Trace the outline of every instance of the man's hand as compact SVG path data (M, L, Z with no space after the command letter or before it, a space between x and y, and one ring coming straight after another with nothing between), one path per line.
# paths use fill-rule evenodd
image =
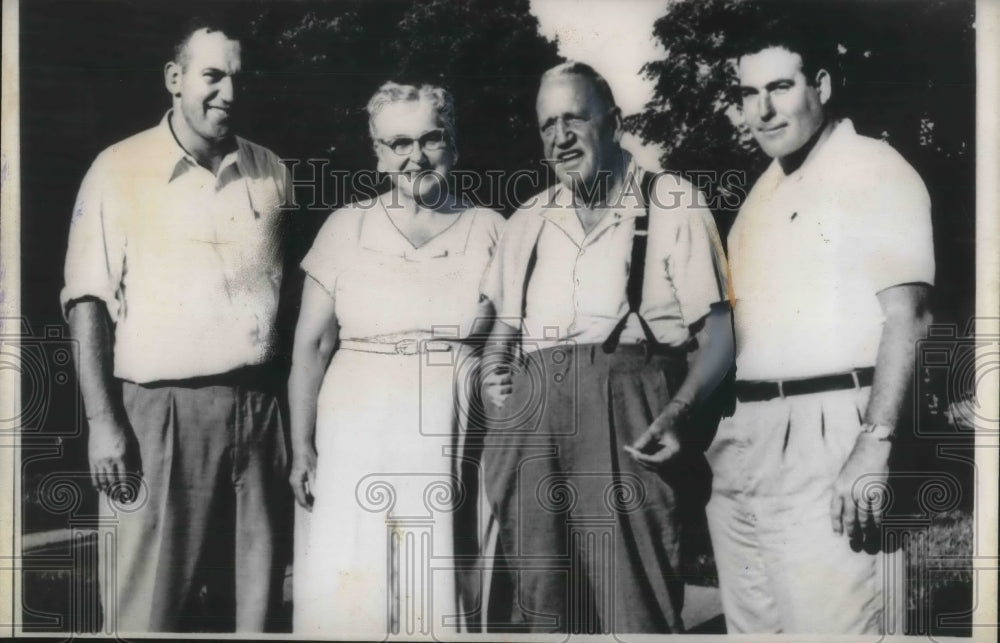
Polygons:
M838 535L846 533L853 538L864 535L866 531L877 531L881 528L884 495L883 491L887 482L889 469L888 465L891 443L863 432L859 436L853 449L834 484L830 512L833 531ZM861 497L867 487L869 497Z
M925 283L895 285L878 292L877 296L885 318L876 359L874 379L864 419L864 423L895 427L907 391L912 382L916 342L925 336L931 318L928 306L929 288ZM848 533L852 540L880 530L882 519L882 493L888 477L888 462L892 443L862 431L834 484L830 510L832 527L836 534ZM868 498L860 497L865 488L875 492Z
M293 447L293 458L289 480L297 503L305 509L311 511L314 499L313 492L315 486L316 464L317 455L314 446Z
M482 394L485 399L497 409L501 408L513 392L511 366L507 365L484 366L484 374L482 380Z
M690 404L678 400L671 400L643 434L631 445L627 445L623 448L635 460L648 468L654 469L660 467L676 455L681 450L680 432L690 415Z
M89 420L89 436L88 445L90 470L92 483L98 491L109 493L116 489L121 489L125 485L128 468L126 463L131 429L111 414L104 414Z
M68 320L72 337L79 345L77 373L89 424L88 455L92 482L97 491L116 494L114 499L127 501L138 493L138 489L124 486L129 472L126 460L135 437L123 408L120 388L113 377L113 325L104 303L94 297L86 297L70 304ZM141 477L141 463L137 457L135 470Z

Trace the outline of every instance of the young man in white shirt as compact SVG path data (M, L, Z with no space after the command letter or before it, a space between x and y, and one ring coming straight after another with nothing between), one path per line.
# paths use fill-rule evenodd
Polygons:
M775 160L753 187L734 224L728 240L736 335L737 404L734 416L724 419L707 454L714 476L712 498L707 509L728 632L901 633L902 598L898 581L903 556L882 551L882 506L893 440L913 373L915 344L929 324L928 293L935 276L928 193L916 172L885 142L857 135L850 120L838 120L830 113L834 90L833 69L799 29L757 35L737 59L744 118L762 150Z

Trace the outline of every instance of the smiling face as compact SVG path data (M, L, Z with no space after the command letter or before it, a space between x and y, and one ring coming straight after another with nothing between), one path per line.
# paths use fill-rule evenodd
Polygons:
M166 80L168 89L174 97L174 107L182 117L177 123L205 145L216 145L231 135L231 113L235 104L234 80L241 69L240 42L231 39L221 32L202 29L191 35L183 50L180 60L169 63L166 69Z
M425 100L405 100L384 104L374 116L372 122L379 171L389 174L392 182L402 195L423 204L440 204L448 188L447 181L456 159L454 147L433 105ZM412 143L409 152L404 154L397 153L392 147L407 140ZM446 144L438 149L432 149L443 135Z
M546 79L540 88L536 104L538 120L545 156L551 164L560 182L569 187L591 186L602 173L611 173L620 156L621 121L616 107L606 104L588 79L576 74L565 74Z
M753 135L767 155L780 160L802 149L819 130L825 121L824 107L830 96L830 78L826 71L820 70L812 81L803 74L801 56L782 47L771 47L758 52L740 57L738 70L743 113Z

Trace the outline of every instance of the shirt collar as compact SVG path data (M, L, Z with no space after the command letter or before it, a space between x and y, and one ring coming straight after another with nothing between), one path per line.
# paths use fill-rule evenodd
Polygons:
M171 109L166 112L156 129L156 149L154 157L154 162L162 165L162 172L168 183L187 171L194 168L199 167L197 162L179 143L173 133L170 124ZM217 176L221 178L230 164L235 164L237 172L242 175L242 165L240 155L242 148L242 140L236 137L237 145L235 150L225 155L220 165Z
M820 167L825 163L825 159L833 155L845 140L856 135L852 119L845 118L835 122L829 135L805 162L797 168L791 174L785 175L777 159L773 159L766 172L774 179L779 182L789 180L797 182L813 172L813 168Z

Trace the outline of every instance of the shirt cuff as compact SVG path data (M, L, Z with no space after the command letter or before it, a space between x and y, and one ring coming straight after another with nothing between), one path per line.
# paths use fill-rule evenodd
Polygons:
M103 290L96 288L72 287L68 285L62 289L60 296L60 303L64 321L68 322L69 311L75 303L87 298L93 298L103 302L111 319L115 322L118 318L120 305L114 294L108 290Z

